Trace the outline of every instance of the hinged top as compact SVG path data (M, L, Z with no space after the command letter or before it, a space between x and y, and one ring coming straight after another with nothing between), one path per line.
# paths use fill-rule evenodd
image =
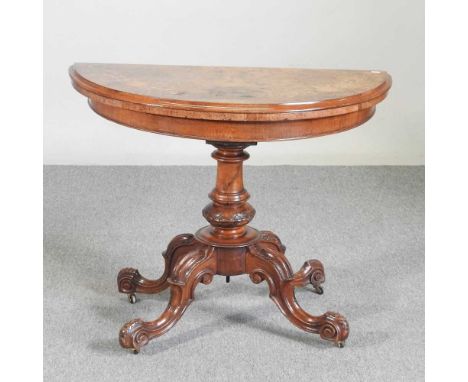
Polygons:
M186 131L182 133L177 130L163 131L159 127L135 126L110 115L106 115L111 107L160 116L198 120L240 122L275 122L300 121L344 115L366 109L373 112L373 106L384 98L391 85L391 78L386 72L380 71L267 68L215 67L106 64L92 64L82 63L71 66L70 73L74 87L89 98L93 109L106 117L131 126L160 133L193 137L197 138L222 140L223 136L206 134L199 136ZM311 131L268 137L262 135L251 138L228 135L227 140L239 140L256 141L278 139L287 139L321 135L326 132L315 132Z

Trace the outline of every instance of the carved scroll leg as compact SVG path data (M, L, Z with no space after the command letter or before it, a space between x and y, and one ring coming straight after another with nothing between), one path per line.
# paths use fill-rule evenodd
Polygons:
M192 234L181 234L172 239L167 248L162 254L165 262L165 268L163 274L159 279L155 280L148 279L142 276L137 269L131 268L125 268L120 271L117 277L118 288L119 292L128 294L129 301L132 303L136 303L136 297L135 293L140 293L153 294L158 293L168 288L169 284L167 281L169 274L175 251L182 246L190 245L194 239Z
M320 261L315 259L306 261L301 269L304 275L304 280L309 280L303 284L304 286L310 283L313 287L315 292L320 295L323 294L323 287L320 285L324 283L325 279L324 267ZM261 231L259 237L259 242L261 242L261 245L269 247L273 246L273 248L280 252L284 255L286 248L283 244L280 239L277 235L270 231Z
M309 281L313 270L316 269L310 262L306 262L302 268L296 273L292 275L290 264L282 253L260 243L249 247L249 252L246 259L246 267L251 279L255 283L259 283L265 280L269 283L270 296L285 316L297 327L308 332L320 334L321 338L334 342L340 347L342 347L349 334L349 327L345 318L338 313L328 312L320 316L312 316L301 308L296 299L294 291L296 287L305 286Z
M198 247L188 253L182 253L175 262L168 281L171 292L170 300L164 312L154 321L145 322L140 319L136 319L129 322L122 327L119 333L119 342L122 347L132 349L136 353L153 338L160 336L172 328L182 316L186 309L194 298L194 289L199 282L209 284L212 280L213 276L216 272L216 256L213 249L208 247L204 249Z

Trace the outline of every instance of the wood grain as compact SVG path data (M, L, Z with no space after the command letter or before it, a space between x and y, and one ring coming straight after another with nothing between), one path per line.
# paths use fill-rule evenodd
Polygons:
M270 68L205 67L109 64L75 64L69 70L73 85L78 91L87 97L93 110L106 118L127 126L156 133L206 140L249 142L307 138L339 132L358 126L372 116L376 104L384 99L391 85L391 76L382 71L330 70Z

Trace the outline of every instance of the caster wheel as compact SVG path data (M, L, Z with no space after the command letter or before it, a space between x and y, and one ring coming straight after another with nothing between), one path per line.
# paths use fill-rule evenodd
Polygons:
M135 349L133 349L133 354L135 354L135 355L139 353L139 350Z
M315 287L314 288L314 292L319 295L322 295L324 292L323 287L319 286Z
M131 304L135 304L137 300L136 297L136 296L133 292L132 294L128 294L128 299Z
M345 345L345 343L343 342L337 342L338 349L339 348L343 348Z

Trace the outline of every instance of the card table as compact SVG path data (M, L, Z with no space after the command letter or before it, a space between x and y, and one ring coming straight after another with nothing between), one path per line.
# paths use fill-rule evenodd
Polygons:
M330 311L318 316L311 315L300 306L295 297L295 289L309 285L317 294L322 294L325 277L323 264L317 259L307 260L298 271L294 272L285 255L286 248L274 232L257 230L249 225L255 214L254 208L248 203L249 195L243 184L243 162L250 157L245 149L260 142L311 138L341 132L361 125L373 116L377 104L385 98L391 86L391 76L384 71L225 67L177 66L79 63L70 67L69 72L74 88L88 99L89 106L100 116L120 124L145 131L185 138L204 140L215 147L212 156L217 162L216 187L208 194L211 201L201 212L209 224L196 232L178 235L171 240L163 254L166 269L158 279L145 278L134 268L123 268L116 278L119 292L127 294L130 302L135 303L137 293L155 294L170 288L169 303L160 316L151 321L135 319L125 324L119 332L119 345L137 352L151 340L170 330L181 317L194 298L194 291L198 283L209 284L215 275L223 275L228 283L231 276L248 274L253 283L267 282L271 298L288 320L299 328L343 347L349 333L349 324L342 314ZM296 227L298 237L306 240L307 227Z

